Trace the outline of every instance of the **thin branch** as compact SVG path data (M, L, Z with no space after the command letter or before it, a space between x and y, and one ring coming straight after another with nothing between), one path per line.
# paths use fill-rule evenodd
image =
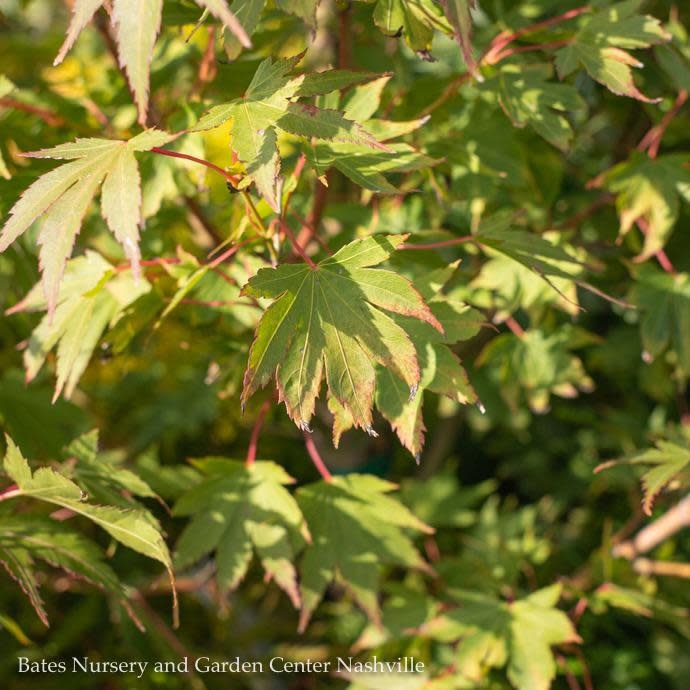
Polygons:
M346 7L338 13L338 68L345 69L351 67L351 5L349 2Z
M633 561L632 567L635 571L644 575L653 575L675 577L685 579L690 579L690 563L673 562L652 560L644 558L638 558Z
M252 430L246 458L246 466L249 467L253 465L256 459L258 444L258 442L264 421L271 404L271 399L265 400L260 409L256 420Z
M644 528L631 540L623 542L613 547L612 554L616 557L622 557L632 561L637 555L646 553L684 528L690 526L690 493L677 504Z
M24 103L8 97L0 98L0 108L12 109L22 111L36 116L42 120L48 125L52 127L65 126L67 123L61 116L47 109Z
M403 244L398 248L401 250L431 250L471 242L475 242L477 241L475 237L471 235L432 243L422 244L413 244L407 243Z
M506 47L511 43L521 37L572 19L588 11L589 7L583 6L543 21L536 23L513 32L504 31L498 34L478 62L478 68L485 64L494 64L515 52L526 52L519 49L515 51L505 51ZM441 95L419 113L416 117L421 117L429 115L451 98L463 84L473 78L472 72L467 71L456 78L445 88ZM544 44L538 47L543 49L554 46Z
M311 236L316 236L322 219L326 204L328 192L328 187L319 180L316 179L312 207L305 223L297 236L297 241L300 245L304 245L309 240ZM326 173L326 180L329 174Z
M282 217L280 220L280 226L283 231L290 240L294 249L299 255L312 269L316 269L316 265L312 259L307 254L297 239L286 221Z
M312 437L309 433L305 431L304 436L305 445L308 453L313 463L324 481L331 482L334 478L326 466L315 445Z
M681 89L672 107L664 116L659 123L650 129L637 146L637 150L642 151L647 150L649 157L653 159L658 155L658 151L663 137L667 129L688 99L688 92Z
M571 42L571 39L562 39L560 40L538 44L533 44L511 48L507 48L494 56L494 62L497 63L512 55L538 51L544 51L565 46Z
M310 235L309 239L313 239L316 240L323 250L330 255L333 255L333 252L325 241L309 223L309 222L296 212L292 210L291 215L297 219L302 224L302 229L298 236L298 240L305 228L309 231Z
M521 339L525 334L525 331L519 323L511 315L505 319L505 323L514 335Z
M204 159L199 158L192 155L166 149L159 147L152 147L150 151L161 155L188 160L202 165L222 175L226 180L232 184L233 188L237 188L239 181L238 177L228 172L222 168Z
M507 45L522 37L542 30L575 18L589 11L589 6L582 6L568 11L560 15L527 26L513 32L502 32L494 38L491 45L482 60L487 64L495 64L498 55L502 53Z
M196 220L204 231L211 237L216 244L221 244L223 241L222 235L212 222L207 217L197 200L193 197L185 196L184 198L185 204L190 213Z

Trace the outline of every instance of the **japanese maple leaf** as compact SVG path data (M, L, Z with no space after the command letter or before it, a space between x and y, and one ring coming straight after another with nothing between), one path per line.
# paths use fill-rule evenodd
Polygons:
M160 30L163 5L163 0L112 0L112 9L110 16L114 31L120 65L125 69L138 111L139 123L145 124L148 108L149 86L149 71L156 39ZM73 16L65 39L54 62L55 66L62 62L81 32L91 20L98 9L104 5L104 0L74 0L72 7ZM251 41L235 15L229 8L225 0L196 0L198 5L212 14L224 24L244 47L251 47Z
M352 474L345 477L336 477L329 481L322 481L302 487L296 493L297 501L312 532L312 542L307 547L300 564L302 607L300 618L300 631L305 629L313 612L331 581L337 577L371 619L378 623L380 619L378 597L380 571L383 564L393 564L428 572L432 572L415 547L408 530L429 534L434 533L433 529L415 517L406 507L390 494L397 486L374 476Z
M260 320L249 355L242 396L242 404L259 388L275 377L280 397L285 403L289 415L301 428L308 429L324 374L330 395L349 414L353 425L372 433L372 415L377 363L389 369L404 382L413 398L420 379L420 369L414 345L407 332L382 310L411 317L426 322L442 333L444 329L407 278L390 271L371 268L385 261L408 236L387 236L375 236L353 242L315 266L288 264L260 270L243 289L243 294L276 299Z
M626 50L644 48L671 40L669 35L663 27L660 21L651 16L637 14L643 0L626 0L583 17L581 26L571 43L557 52L556 67L561 80L581 66L595 80L616 94L630 97L645 102L657 102L643 94L634 83L632 68L644 66Z
M295 549L292 543L299 544L310 540L310 535L296 501L284 486L295 482L280 466L268 461L259 461L248 467L243 463L222 458L206 458L192 462L207 476L204 480L181 497L173 510L176 515L192 516L177 544L176 559L178 567L184 567L195 562L208 553L215 552L218 585L221 590L234 589L245 577L255 550L265 570L288 595L296 607L300 607L300 598L294 565Z
M279 212L281 191L280 160L277 142L277 129L302 138L365 145L375 149L387 149L360 125L335 110L319 108L311 104L296 102L299 98L328 93L346 86L371 79L375 75L334 70L308 75L288 76L303 56L302 52L290 58L274 60L270 57L260 64L243 97L211 108L194 127L194 131L203 131L216 128L232 118L232 147L239 160L245 164L248 178L255 182L258 190L274 211Z
M89 138L26 154L27 157L65 159L70 161L38 178L22 195L12 208L0 234L0 252L4 251L36 221L40 218L41 225L38 236L40 266L49 315L53 315L57 306L59 285L84 217L95 195L102 184L101 212L110 229L123 247L136 277L139 269L139 228L142 224L140 175L134 152L147 150L170 141L175 136L158 130L149 130L127 141Z

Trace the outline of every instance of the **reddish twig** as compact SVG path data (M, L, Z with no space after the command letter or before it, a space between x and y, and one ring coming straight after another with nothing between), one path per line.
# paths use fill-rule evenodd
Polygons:
M511 331L514 334L519 338L524 337L525 331L517 321L512 316L506 317L505 324Z
M308 256L296 237L285 220L281 217L280 222L280 226L282 230L289 239L294 249L298 254L312 269L316 269L316 265L312 259Z
M560 40L539 44L533 44L505 49L494 56L494 62L488 64L494 64L499 62L506 58L516 54L538 51L545 51L556 48L562 47L570 43L572 39L562 39Z
M690 579L690 563L658 561L645 558L638 558L633 561L632 567L635 571L644 575L652 575Z
M65 126L67 123L62 117L47 109L21 102L11 98L5 97L0 99L0 108L12 109L22 111L34 115L42 120L48 125L52 127Z
M460 244L470 242L475 242L476 238L473 236L465 236L437 242L424 244L411 244L407 243L403 244L398 248L401 250L431 250Z
M200 164L220 174L221 175L236 188L239 183L239 180L237 176L233 175L222 168L204 159L202 159L192 155L166 149L159 147L153 147L149 151L162 155L187 160Z
M163 257L159 258L140 261L140 266L145 267L149 267L180 264L181 260L177 257ZM131 269L132 265L130 261L113 267L116 272L122 272Z
M663 249L659 249L654 255L662 269L666 272L672 275L676 275L677 271ZM636 223L646 237L650 231L649 221L645 218L641 217L636 220Z
M553 26L575 18L589 11L589 6L582 6L568 11L560 15L535 23L512 32L502 32L495 37L492 42L482 61L488 64L495 64L497 56L503 52L507 45L522 37Z
M309 222L296 212L292 210L291 215L297 219L302 224L302 229L300 232L300 236L305 228L309 231L310 235L308 239L312 239L316 240L323 250L333 256L333 252L325 241L310 224Z
M0 502L2 501L11 499L21 495L21 491L15 483L0 493Z
M271 405L271 399L265 400L260 409L251 433L250 440L246 457L246 466L249 467L253 465L256 459L259 438L265 418Z
M524 36L572 19L588 11L589 7L583 6L543 21L536 23L513 32L505 31L498 34L493 40L478 62L478 68L485 64L494 64L515 52L526 52L525 50L505 51L506 47L514 41ZM470 80L479 71L475 68L474 72L468 71L455 78L433 102L419 113L418 118L429 115L453 96L458 89L466 82ZM529 50L546 49L550 47L556 47L566 44L559 41L552 44L542 44L537 47L525 47Z
M193 197L185 196L184 201L190 214L197 221L200 226L213 240L217 245L222 243L223 239L221 234L211 221L207 217L197 200Z
M316 237L322 219L326 204L328 191L328 187L319 180L316 180L312 207L305 223L298 234L297 238L298 244L303 244L307 242L311 236Z
M304 436L305 445L308 453L313 463L324 481L331 482L333 478L332 475L326 466L318 451L310 434L305 431Z
M653 159L657 157L661 141L667 129L688 99L688 92L682 89L678 94L673 106L664 116L659 123L651 128L646 134L637 146L638 151L643 151L647 150L649 157Z
M657 519L645 527L631 540L620 543L614 546L612 550L614 557L621 557L632 560L641 554L647 553L659 544L690 525L690 495L688 495L677 504Z

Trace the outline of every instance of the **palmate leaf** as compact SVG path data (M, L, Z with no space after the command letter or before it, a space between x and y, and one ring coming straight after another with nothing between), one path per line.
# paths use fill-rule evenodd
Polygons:
M39 254L44 290L51 319L57 306L59 286L63 275L65 264L71 253L83 219L99 187L103 183L101 202L102 215L132 264L133 273L138 276L140 256L139 245L139 228L142 223L140 178L134 152L148 150L172 140L175 136L158 130L148 130L127 141L99 139L84 139L24 155L37 158L66 159L70 161L38 178L22 195L12 208L0 234L0 252L4 251L36 221L42 219L38 236Z
M660 21L654 17L637 14L644 0L626 0L583 16L582 24L572 42L557 52L556 68L560 77L564 78L580 67L584 68L590 76L616 94L630 97L647 102L657 102L639 91L635 84L631 67L643 67L641 63L626 50L645 48L668 41L671 37L664 29Z
M210 109L194 127L194 131L203 131L215 128L232 118L232 148L240 161L245 164L248 177L254 180L260 193L274 211L279 212L282 183L280 176L280 159L277 144L277 129L308 140L313 139L363 145L376 149L386 149L375 138L357 123L334 110L320 109L313 105L295 102L300 97L322 94L371 79L376 75L335 70L294 77L288 76L303 56L303 52L291 58L274 60L270 57L261 63L243 97Z
M147 482L134 472L107 455L99 454L98 447L99 434L97 430L93 430L75 439L63 451L70 470L65 469L64 474L75 481L93 498L98 502L125 507L142 507L135 497L144 498L159 498Z
M70 397L85 370L104 331L118 320L129 305L152 288L145 279L135 280L130 272L115 272L112 265L96 253L87 251L85 256L75 258L67 263L64 279L57 295L53 314L48 312L33 331L23 356L27 382L33 380L40 370L52 349L57 349L55 400L64 392L66 398ZM50 307L44 295L42 285L38 284L16 305L6 313L42 311Z
M442 326L410 282L402 276L389 271L370 268L384 262L407 237L400 235L387 237L375 236L353 242L312 268L305 264L284 264L275 269L261 269L242 290L245 295L276 299L261 318L250 352L241 400L243 404L258 389L275 377L281 401L284 401L289 415L301 429L308 429L325 374L329 396L351 417L351 424L372 433L372 407L374 398L377 363L393 371L405 383L409 396L415 394L420 380L420 371L415 348L407 332L382 310L424 321L442 333Z
M319 175L325 175L329 168L334 167L356 184L366 189L383 194L393 194L401 192L385 176L390 173L401 173L428 168L440 162L418 151L406 143L387 143L391 140L417 130L427 122L428 118L400 122L372 119L380 104L382 91L391 75L384 75L369 83L355 88L344 101L343 116L359 123L380 142L386 142L386 150L376 150L362 144L329 142L316 144L307 153L310 161Z
M595 469L597 471L618 465L642 465L651 467L643 473L641 480L644 491L644 497L642 505L644 511L647 515L651 515L653 505L656 498L670 483L690 466L690 445L684 441L667 440L661 439L655 442L655 447L624 459L604 463Z
M644 350L643 358L649 361L654 359L668 349L672 349L676 355L678 367L684 372L686 376L690 374L690 276L686 273L668 274L646 263L635 271L636 282L631 294L631 299L638 307L641 313L640 324L640 336Z
M431 0L378 0L374 9L373 18L375 23L385 35L397 37L403 35L411 48L426 59L430 59L429 54L435 30L440 30L447 34L452 34L454 30L450 23L446 19L440 6Z
M578 397L579 391L590 392L595 384L586 373L581 360L570 351L574 346L574 333L568 329L555 333L548 334L538 329L530 329L519 337L511 333L502 334L495 338L485 347L477 361L478 366L492 365L502 393L515 410L519 404L520 391L523 390L531 409L537 413L545 413L548 409L551 394L566 398Z
M420 521L399 502L387 494L396 489L395 485L370 475L352 475L336 477L329 482L323 481L302 487L296 493L297 501L310 527L313 538L300 563L302 602L299 630L304 630L327 587L335 577L350 591L357 602L374 621L379 621L378 586L380 567L384 564L393 564L428 571L428 567L404 531L408 529L428 534L435 531Z
M37 614L44 624L48 625L48 617L41 599L37 581L34 575L35 562L39 560L89 582L115 596L135 622L140 625L127 600L127 591L111 567L105 562L103 552L95 543L72 529L67 525L44 517L23 515L3 519L0 525L0 560L12 577L16 579L29 598Z
M561 150L566 150L573 136L572 129L564 113L584 108L584 102L574 87L549 81L553 72L552 66L546 64L522 65L511 64L503 67L497 76L500 104L515 126L522 127L528 124L542 137ZM489 82L488 86L495 88L496 84Z
M449 268L421 277L418 286L419 291L443 329L443 334L428 323L398 314L393 315L393 320L407 332L415 346L420 370L420 378L415 395L411 396L407 384L389 369L378 367L376 377L375 406L395 431L400 441L418 461L424 445L425 429L422 412L424 390L444 396L461 404L477 402L477 396L458 357L452 351L448 345L472 338L479 331L484 322L482 315L476 310L461 302L446 297L439 292L443 285L454 271L457 265L452 263ZM351 415L331 397L328 404L334 416L333 435L334 446L338 447L341 434L354 424Z
M603 185L617 196L616 203L620 219L620 235L626 235L637 221L644 223L644 247L635 260L643 261L654 255L659 249L663 248L678 218L680 210L679 196L690 202L690 172L686 167L688 159L684 154L671 154L652 159L642 153L634 152L631 158L608 171L603 177Z
M310 534L296 501L284 486L295 482L280 466L268 461L258 461L247 467L244 463L220 458L207 458L193 461L193 465L203 472L206 478L180 498L173 509L175 515L192 517L180 536L175 553L176 566L183 568L192 564L211 552L215 552L218 585L222 592L237 587L246 574L255 551L264 569L288 595L297 609L301 604L294 565L295 545L310 540Z
M163 0L112 0L111 18L118 50L119 63L125 70L137 106L139 123L144 125L147 119L149 90L149 71L156 39L160 30L163 5ZM62 62L81 32L91 20L100 7L104 5L104 0L74 0L72 7L73 16L65 39L54 62L55 66ZM229 8L225 0L195 0L200 7L207 10L227 27L244 47L251 47L251 41L235 15Z
M80 487L69 479L48 467L42 467L33 472L12 439L6 436L7 450L4 461L4 471L17 486L17 496L32 498L66 508L94 523L123 545L163 564L168 572L172 581L172 565L169 553L158 523L148 511L141 509L123 509L116 507L92 504L88 502L88 497Z
M505 602L491 596L472 592L458 592L456 596L460 604L458 608L441 616L423 628L428 634L444 641L460 639L455 664L459 676L475 683L481 682L488 669L507 666L508 679L517 690L548 690L556 674L556 665L551 646L581 641L567 615L555 607L561 595L561 585L552 585L513 602Z

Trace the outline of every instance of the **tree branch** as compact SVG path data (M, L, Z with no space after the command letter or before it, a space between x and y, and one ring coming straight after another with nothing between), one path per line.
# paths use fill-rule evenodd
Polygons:
M613 556L633 560L640 554L647 553L659 544L686 527L690 526L690 493L677 504L653 522L645 527L632 539L615 545L612 550Z

